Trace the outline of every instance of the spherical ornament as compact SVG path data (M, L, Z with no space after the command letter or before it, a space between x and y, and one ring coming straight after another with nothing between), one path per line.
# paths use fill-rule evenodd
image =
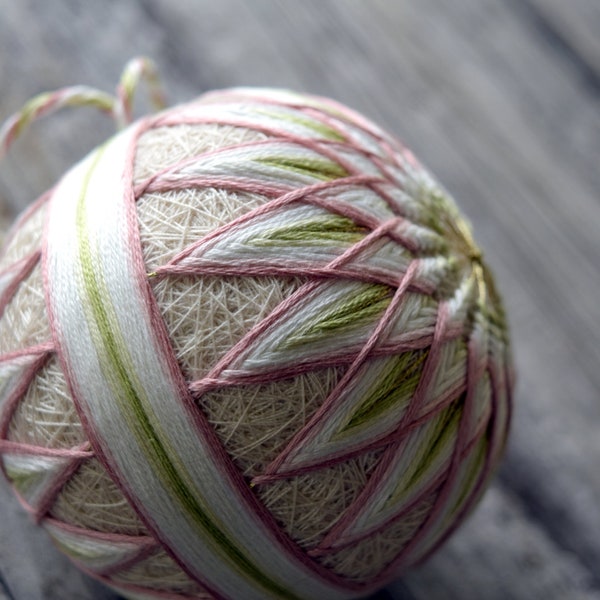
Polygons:
M20 218L9 236L0 259L0 453L4 472L27 509L74 563L129 598L340 599L366 596L433 552L474 506L502 452L510 416L511 370L504 314L487 267L453 201L403 145L366 119L332 100L268 89L232 89L213 93L133 123L82 160Z

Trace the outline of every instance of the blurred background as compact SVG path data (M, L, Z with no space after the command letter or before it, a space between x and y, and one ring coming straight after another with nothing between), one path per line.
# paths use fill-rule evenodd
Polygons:
M600 3L596 0L302 0L106 0L97 3L60 0L0 0L0 121L35 93L82 82L111 92L126 60L144 53L158 64L172 103L188 100L209 89L240 85L280 86L330 96L359 110L399 136L439 178L474 225L475 235L496 275L510 318L518 379L512 435L505 460L492 487L470 519L430 561L395 584L381 597L408 600L531 600L600 599L600 34ZM6 221L51 184L69 165L113 132L110 120L83 108L40 123L17 144L0 167L0 216ZM115 597L76 572L28 522L2 480L0 484L0 600L108 599ZM138 112L145 110L142 89Z

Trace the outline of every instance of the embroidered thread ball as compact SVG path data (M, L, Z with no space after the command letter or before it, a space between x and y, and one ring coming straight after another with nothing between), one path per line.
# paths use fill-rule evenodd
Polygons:
M204 94L198 100L137 120L82 160L22 215L10 233L0 260L0 443L2 467L24 506L76 564L129 598L340 599L366 596L433 552L467 514L481 494L502 451L510 417L511 370L504 313L491 276L452 200L404 146L366 119L332 100L270 89L233 89ZM126 70L116 98L82 87L39 96L7 123L2 137L5 148L32 119L68 104L93 104L128 122L133 89L141 75L152 75L148 62L136 61Z

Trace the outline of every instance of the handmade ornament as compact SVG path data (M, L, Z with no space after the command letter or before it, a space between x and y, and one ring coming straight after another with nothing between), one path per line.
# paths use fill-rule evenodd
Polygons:
M482 492L503 450L510 417L511 367L505 317L490 274L466 224L449 196L403 145L362 116L331 100L274 89L233 89L208 93L194 101L133 122L82 160L20 217L8 236L0 260L0 452L2 468L24 506L75 564L129 598L340 600L368 595L432 553L467 515ZM112 113L123 125L131 121L131 99L139 77L148 77L155 100L161 99L150 63L138 59L127 68L115 98L81 86L36 97L4 127L1 140L4 150L31 120L66 105L93 105Z

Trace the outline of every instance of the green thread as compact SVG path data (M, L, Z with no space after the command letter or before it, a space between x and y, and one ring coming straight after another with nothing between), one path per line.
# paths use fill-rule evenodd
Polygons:
M481 440L478 442L477 447L474 451L475 455L471 465L467 465L468 473L465 480L459 497L454 504L448 514L445 520L445 524L449 523L454 517L457 510L459 510L463 503L474 488L476 479L482 471L485 460L486 452L488 444L488 441L484 435Z
M418 482L421 477L428 468L430 464L434 463L441 453L446 447L451 438L456 432L460 418L462 414L462 407L464 403L464 397L457 402L455 402L445 409L438 418L428 442L427 450L423 455L412 475L406 482L406 489L409 489Z
M271 579L252 563L209 517L171 461L168 451L160 440L143 407L142 391L141 395L129 374L135 375L123 345L119 345L116 338L118 334L117 327L112 327L108 307L103 298L109 298L106 290L103 297L100 283L95 271L89 239L86 234L85 198L91 175L106 148L106 144L99 148L93 162L84 179L76 214L77 232L84 287L100 338L96 347L110 376L107 380L117 387L115 395L124 413L133 413L134 419L128 423L138 442L145 450L158 468L158 474L196 524L203 529L235 566L243 571L266 589L284 598L299 600L297 596Z
M456 431L462 410L462 402L465 398L461 398L441 412L436 418L436 422L432 430L427 434L426 444L408 466L397 486L387 499L386 506L396 505L402 497L409 493L412 488L419 483L420 479L428 470L430 466L435 464L440 455L446 447L451 437Z
M112 111L114 104L114 97L97 90L93 90L85 88L82 92L73 94L64 98L62 106L91 106L103 111ZM56 95L56 92L45 92L36 96L27 102L22 108L19 114L18 122L15 128L15 136L20 135L25 127L27 127L52 101Z
M340 165L331 161L324 159L301 157L266 157L254 159L254 162L273 167L295 172L303 175L307 175L325 181L329 181L348 176L348 172Z
M392 408L408 402L418 385L424 361L428 354L428 350L411 352L406 352L394 358L380 376L377 385L358 407L345 427L340 431L344 433L358 426L378 418Z
M331 306L315 321L308 324L298 330L283 343L283 347L290 348L300 345L316 343L334 335L338 335L349 329L353 329L372 322L385 311L392 299L392 290L389 286L378 284L363 284L359 290L353 290L349 296Z
M264 232L254 239L250 240L249 244L260 247L285 245L302 246L328 246L351 245L363 239L367 230L348 218L332 214L328 214L321 217L302 220L290 225L285 225Z

